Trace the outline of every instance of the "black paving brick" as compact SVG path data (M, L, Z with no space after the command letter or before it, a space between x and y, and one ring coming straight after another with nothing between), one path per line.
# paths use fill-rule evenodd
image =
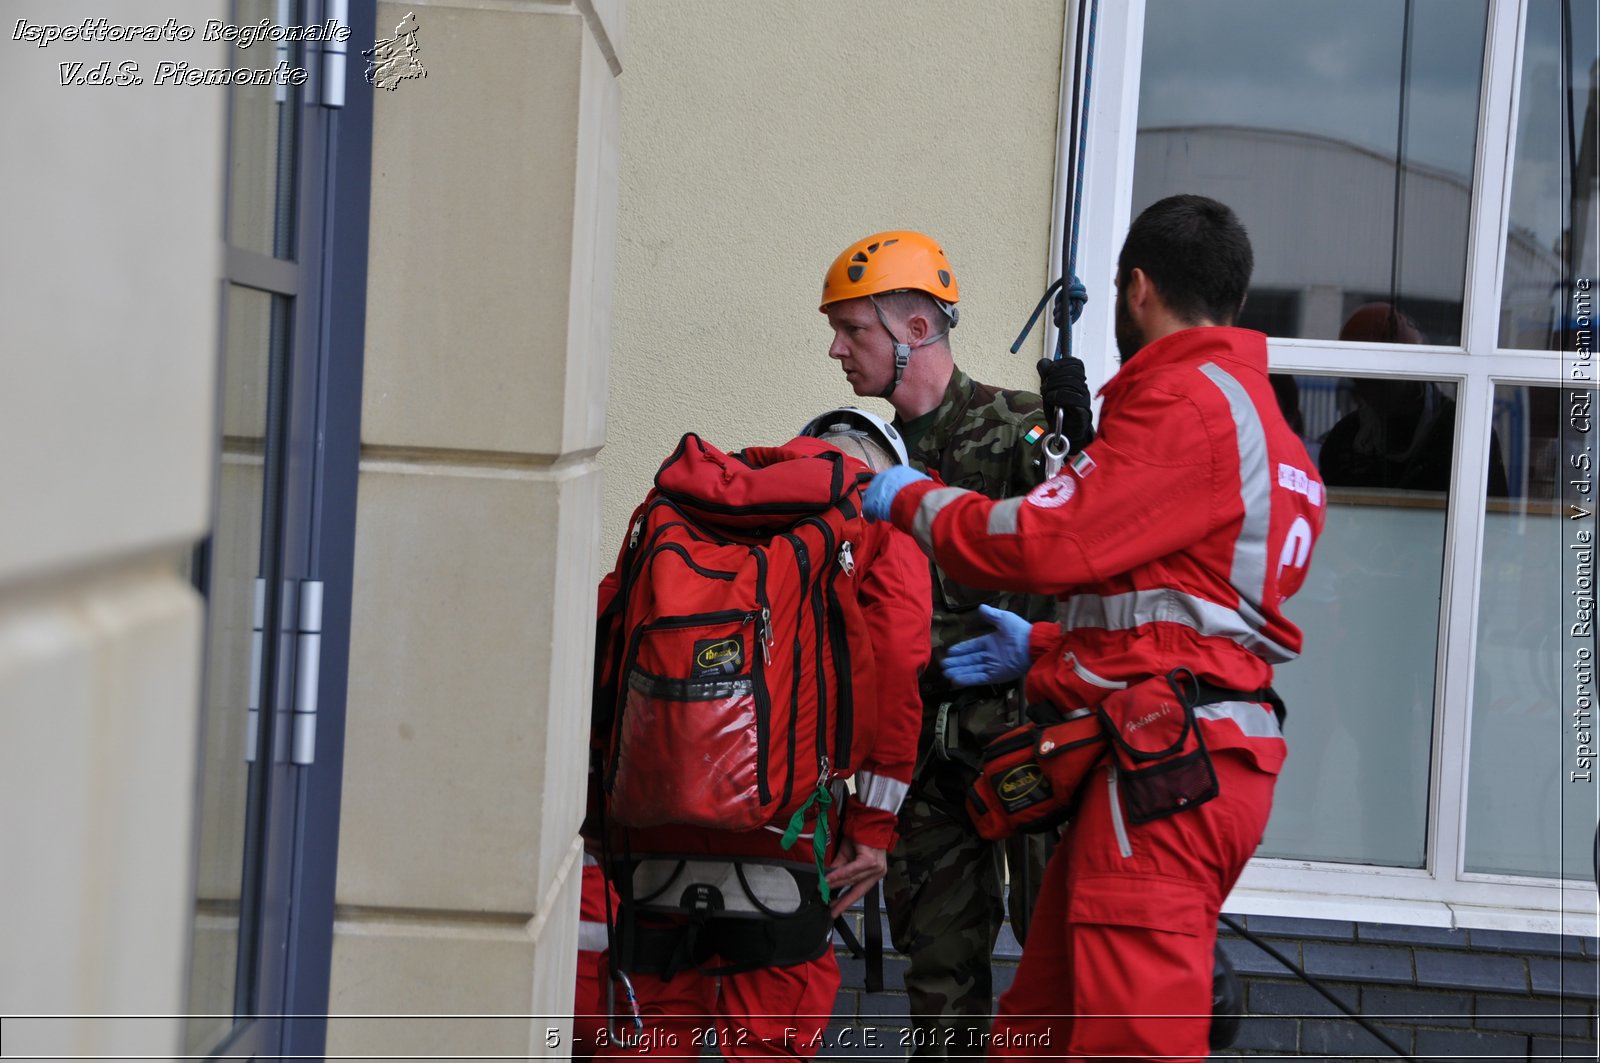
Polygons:
M1468 932L1471 946L1474 950L1532 955L1568 956L1578 958L1584 956L1582 939L1578 937L1497 930L1474 929Z
M1562 1001L1553 1001L1547 998L1505 997L1480 994L1476 1000L1475 1025L1481 1029L1582 1039L1589 1035L1589 1016L1585 1013L1575 1013L1562 1007Z
M1529 970L1533 992L1537 993L1595 1000L1600 986L1600 967L1593 960L1580 960L1533 958L1528 961Z
M1307 1052L1342 1056L1361 1055L1392 1056L1392 1051L1378 1038L1358 1024L1348 1018L1342 1021L1324 1020L1304 1020L1301 1025L1301 1048ZM1408 1027L1379 1023L1372 1024L1402 1049L1410 1049L1414 1031Z
M1229 938L1222 941L1223 950L1238 975L1294 976L1283 965L1256 945L1241 938ZM1285 954L1292 962L1301 963L1300 944L1292 941L1268 942L1279 952Z
M1597 1043L1593 1040L1572 1040L1535 1037L1532 1042L1532 1054L1535 1059L1552 1060L1593 1060L1597 1058Z
M1370 1019L1381 1016L1391 1020L1400 1015L1414 1018L1417 1024L1435 1026L1470 1026L1472 1022L1472 1000L1469 995L1457 992L1417 990L1387 987L1366 987L1360 993L1360 1011Z
M1413 981L1412 958L1409 950L1388 947L1357 945L1352 946L1309 942L1303 945L1304 967L1307 973L1315 977L1410 985Z
M1526 992L1528 987L1528 961L1521 957L1457 951L1433 951L1418 949L1415 953L1417 984L1421 987L1500 990L1510 992Z
M1253 981L1247 987L1246 1005L1249 1014L1293 1017L1335 1015L1343 1014L1335 1005L1309 986L1300 982L1284 983ZM1337 998L1353 1008L1357 1007L1360 992L1355 986L1333 983L1326 987Z
M1466 948L1470 944L1467 932L1450 928L1371 923L1358 923L1357 928L1357 938L1364 944L1419 945L1446 948Z
M853 988L865 986L865 961L846 954L837 957L842 979L842 985ZM899 958L885 955L883 967L883 983L884 989L905 992L904 975L907 961Z
M1232 1048L1243 1050L1259 1050L1292 1053L1298 1049L1298 1022L1294 1019L1247 1015L1241 1020L1237 1038Z
M1525 1060L1530 1038L1509 1033L1444 1030L1418 1030L1413 1054L1420 1059L1445 1061L1455 1063L1464 1059L1487 1060Z
M1347 921L1253 915L1241 920L1246 929L1262 937L1284 937L1308 940L1351 941L1355 940L1355 924Z
M992 988L996 1000L1005 992L1010 989L1015 979L1016 966L1001 964L994 964L991 969L992 975Z
M859 1021L863 1023L898 1028L904 1025L910 1013L909 998L902 994L878 993L862 995L858 1008Z

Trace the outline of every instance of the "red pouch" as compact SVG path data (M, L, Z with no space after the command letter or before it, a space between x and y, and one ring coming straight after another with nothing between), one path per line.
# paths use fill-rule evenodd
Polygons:
M1082 784L1092 770L1104 760L1108 745L1103 723L1091 708L1082 708L1069 713L1060 721L1039 727L1035 748L1039 762L1054 791L1066 796L1070 812L1075 805Z
M1199 694L1199 683L1188 669L1177 669L1165 676L1153 678L1110 696L1094 710L1104 724L1118 771L1118 784L1128 821L1142 823L1191 809L1218 795L1217 778L1195 717L1194 706Z
M1029 722L1003 734L987 745L980 755L979 774L968 794L968 811L980 835L988 840L1000 840L1016 834L1047 830L1058 826L1067 818L1071 794L1063 798L1050 783L1035 747L1041 728Z

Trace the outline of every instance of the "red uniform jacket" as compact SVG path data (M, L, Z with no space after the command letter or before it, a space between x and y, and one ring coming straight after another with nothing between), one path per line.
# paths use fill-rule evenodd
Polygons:
M1104 387L1099 437L1060 474L1022 497L995 502L977 494L926 482L910 483L895 498L890 515L897 526L910 532L952 577L972 585L1056 594L1058 621L1034 625L1027 697L1068 709L1101 701L1109 691L1183 666L1216 686L1250 691L1270 684L1273 664L1294 659L1301 647L1301 631L1282 615L1282 602L1300 588L1326 512L1323 485L1301 442L1283 420L1268 378L1265 336L1238 328L1185 329L1146 346ZM1286 751L1277 726L1250 718L1202 719L1211 748L1244 748L1267 771L1279 770Z

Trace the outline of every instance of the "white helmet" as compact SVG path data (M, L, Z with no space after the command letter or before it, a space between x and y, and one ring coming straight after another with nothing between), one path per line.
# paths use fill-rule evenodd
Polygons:
M871 412L854 406L846 406L827 410L810 421L800 430L800 435L821 438L846 436L870 443L896 464L909 464L909 456L902 436L890 422ZM867 464L877 472L879 463L868 460Z

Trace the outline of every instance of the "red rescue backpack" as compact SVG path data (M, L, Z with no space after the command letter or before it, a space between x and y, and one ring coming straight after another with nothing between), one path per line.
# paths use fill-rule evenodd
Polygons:
M676 824L733 832L788 825L816 794L825 806L829 781L852 773L858 750L870 748L876 717L871 647L854 588L854 546L861 541L860 491L871 476L865 465L810 437L727 455L691 432L659 468L653 489L635 513L617 566L617 592L599 619L594 709L595 741L603 750L600 775L606 819L621 827L642 828Z

